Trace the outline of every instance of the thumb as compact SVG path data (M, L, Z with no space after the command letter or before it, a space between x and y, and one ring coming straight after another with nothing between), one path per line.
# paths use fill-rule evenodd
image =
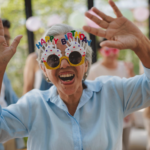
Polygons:
M108 40L103 42L99 45L103 47L104 47L104 46L112 48L115 48L122 49L122 44L118 41L112 41Z
M17 36L13 41L13 42L10 47L11 47L11 50L12 48L15 53L17 47L20 42L20 41L23 36L21 35Z

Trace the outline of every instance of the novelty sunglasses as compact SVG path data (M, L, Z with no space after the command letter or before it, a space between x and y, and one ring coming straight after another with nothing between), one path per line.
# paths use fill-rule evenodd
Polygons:
M39 41L39 45L37 44L36 43L37 48L43 50L42 57L42 61L47 69L51 69L51 70L59 68L62 60L65 59L66 59L71 66L77 66L82 65L85 61L86 50L88 46L91 42L91 40L87 40L86 36L82 33L79 33L79 34L74 30L63 36L66 38L61 39L61 41L62 45L66 45L67 47L65 50L65 56L62 56L61 51L59 48L58 50L56 45L58 40L59 39L55 39L54 36L47 36L45 37L46 43L42 38L41 40L41 44ZM69 47L67 43L67 41L69 43ZM84 46L85 48L85 49L83 48ZM43 48L44 45L44 50Z
M58 69L60 66L62 60L65 59L66 59L71 66L78 66L84 63L85 59L85 56L82 56L80 52L76 51L71 51L73 52L70 52L68 56L63 56L61 57L57 56L61 54L56 55L58 54L51 54L47 57L46 61L43 61L43 62L47 69L52 69L50 70Z

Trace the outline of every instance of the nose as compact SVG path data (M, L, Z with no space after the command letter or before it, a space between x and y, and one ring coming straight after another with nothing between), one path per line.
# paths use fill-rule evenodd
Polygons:
M112 57L116 55L113 51L110 51L110 56Z
M60 66L60 68L66 68L70 66L69 61L68 63L67 59L63 58L65 59L62 59Z

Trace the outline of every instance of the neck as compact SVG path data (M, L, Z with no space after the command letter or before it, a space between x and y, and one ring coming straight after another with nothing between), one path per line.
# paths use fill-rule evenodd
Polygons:
M77 92L72 93L74 94L69 95L62 93L64 92L58 91L58 92L62 100L63 100L67 107L70 114L73 116L76 110L82 94L83 90L82 84L76 91Z
M110 61L112 60L109 61L105 59L102 60L102 65L106 67L107 68L112 69L116 69L118 64L117 61L117 60Z

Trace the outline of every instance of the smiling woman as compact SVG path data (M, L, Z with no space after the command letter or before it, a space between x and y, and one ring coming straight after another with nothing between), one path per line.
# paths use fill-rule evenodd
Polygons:
M38 55L38 62L39 62L44 73L46 77L48 77L53 84L57 87L57 91L65 103L68 108L70 114L73 116L78 105L80 97L81 97L83 89L86 87L83 81L86 77L89 70L90 65L91 67L92 50L90 46L90 41L86 35L86 33L77 32L70 27L70 26L63 24L57 24L59 25L55 25L48 29L46 33L45 38L46 40L41 39L41 43L38 42L37 46L39 54Z
M86 41L79 39L80 36L75 38L71 37L64 42L62 41L67 33L73 31L72 27L65 25L55 25L50 28L46 34L47 37L53 37L53 38L46 41L39 44L39 51L38 60L45 75L54 85L49 90L43 91L35 89L23 96L16 104L4 109L0 108L1 117L0 120L0 142L3 142L12 138L29 136L27 145L29 150L81 150L95 150L99 149L104 150L122 150L122 136L123 118L134 111L145 107L150 106L150 51L150 42L141 32L137 27L123 16L113 1L109 0L109 2L116 14L117 18L110 17L95 8L91 9L103 19L101 20L87 12L85 15L106 30L86 26L82 28L88 32L109 39L100 44L102 46L120 49L130 49L134 51L140 59L144 66L145 74L127 79L123 78L106 76L100 77L93 81L84 80L85 78L91 63L91 50ZM10 47L6 47L3 33L3 29L0 21L0 86L7 64L15 52L21 38L21 36L17 36Z

